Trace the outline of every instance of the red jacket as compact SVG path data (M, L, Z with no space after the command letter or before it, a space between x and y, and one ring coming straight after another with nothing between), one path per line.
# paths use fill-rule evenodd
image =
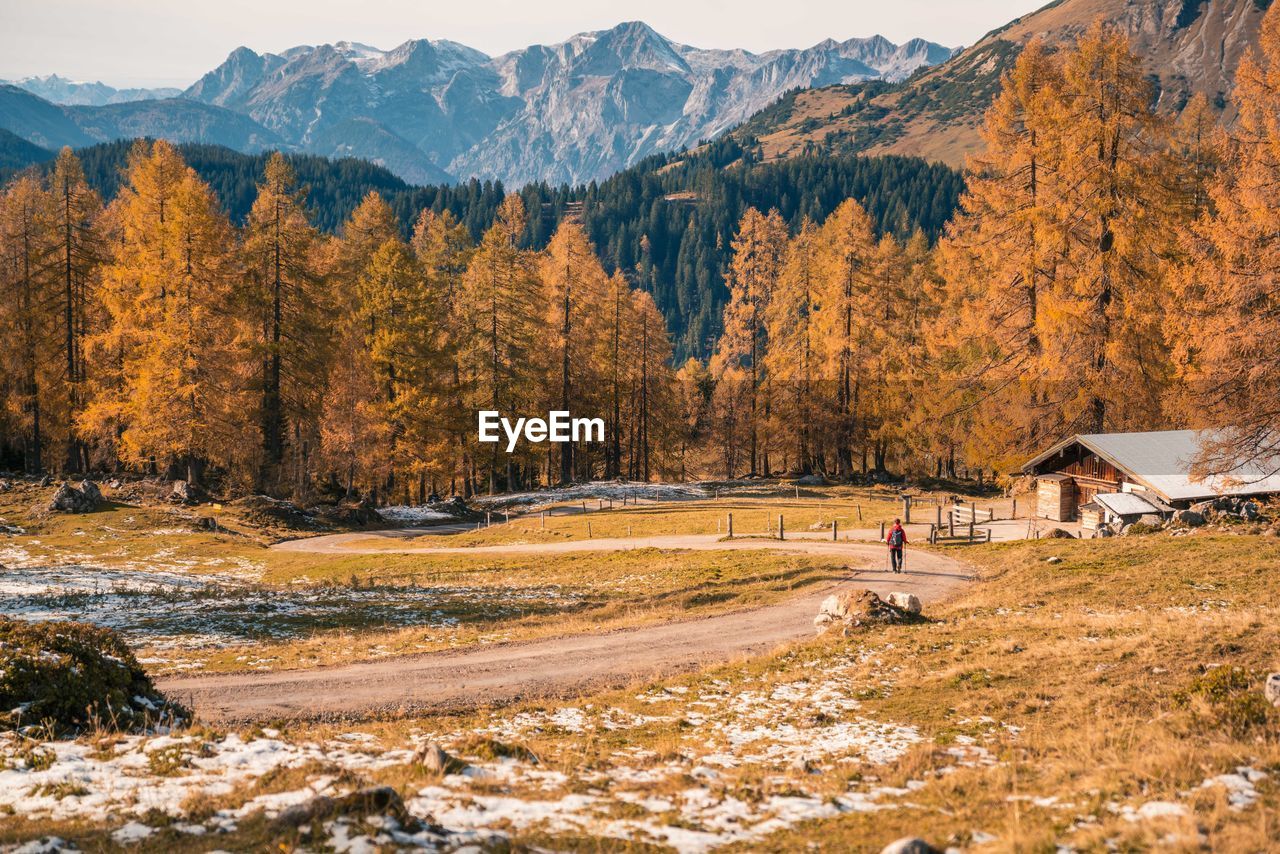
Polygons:
M886 537L886 543L889 544L890 548L900 548L906 544L907 544L907 536L904 528L899 524L892 527ZM893 537L895 532L901 532L902 536L901 545L897 546L893 546Z

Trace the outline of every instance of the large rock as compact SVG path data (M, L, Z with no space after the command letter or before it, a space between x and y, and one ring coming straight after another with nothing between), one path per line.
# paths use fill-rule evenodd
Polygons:
M173 482L167 501L173 504L184 505L193 505L199 503L205 496L204 490L196 484L183 480L177 480Z
M1280 673L1272 673L1266 679L1264 685L1264 696L1271 704L1280 707Z
M889 603L911 614L920 614L922 610L922 604L919 598L913 593L896 591L888 594L886 598Z
M1073 539L1076 537L1069 532L1063 529L1055 527L1042 535L1042 538L1053 539L1068 538Z
M437 744L432 742L427 744L416 753L414 759L419 766L432 773L445 774L457 772L465 768L465 763L451 756Z
M825 484L825 479L820 475L814 474L810 474L796 478L793 483L800 486L821 486Z
M97 510L102 500L102 495L97 485L91 481L85 479L78 487L68 483L64 483L58 488L50 502L48 509L55 512L79 513L89 513Z
M870 590L829 595L823 602L814 623L819 632L824 631L840 623L845 629L878 623L882 624L922 622L924 618L917 612L913 612L883 599Z
M1206 524L1206 519L1202 513L1193 509L1183 509L1175 512L1173 516L1173 523L1187 527L1199 527Z

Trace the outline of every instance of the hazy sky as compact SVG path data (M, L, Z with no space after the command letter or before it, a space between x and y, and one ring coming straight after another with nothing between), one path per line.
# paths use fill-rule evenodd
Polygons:
M261 51L277 51L294 45L353 40L388 49L412 38L450 38L494 55L531 44L557 42L576 32L606 28L625 20L643 20L671 39L700 47L742 47L753 51L809 46L829 36L838 40L881 34L896 42L919 36L951 46L970 44L989 30L1044 4L1045 0L651 0L620 2L605 0L233 0L0 0L0 79L55 73L81 80L100 80L116 86L163 85L185 86L222 61L238 45Z

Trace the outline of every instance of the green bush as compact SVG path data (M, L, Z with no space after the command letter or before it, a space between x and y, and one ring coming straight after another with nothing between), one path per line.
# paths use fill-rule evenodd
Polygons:
M144 731L185 721L188 712L159 693L123 640L114 631L84 623L64 621L32 622L0 618L0 729L18 729L40 725L56 738L94 728L128 732Z

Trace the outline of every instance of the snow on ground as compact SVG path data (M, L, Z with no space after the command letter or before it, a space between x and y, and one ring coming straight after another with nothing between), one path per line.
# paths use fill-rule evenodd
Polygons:
M595 481L561 488L488 496L477 496L472 499L472 503L482 507L538 510L563 502L611 500L617 502L637 500L652 501L675 501L704 499L713 494L704 485L696 483L682 484L621 481Z
M153 736L40 743L0 734L0 812L12 812L12 820L93 821L122 842L149 837L167 824L181 833L214 837L235 831L246 818L260 813L270 819L321 794L337 797L374 782L382 770L414 763L421 747L435 742L465 763L457 771L400 787L407 810L422 826L403 825L390 816L340 817L316 822L310 839L325 850L442 849L500 841L514 833L590 836L664 845L695 854L733 843L750 845L798 823L845 814L922 807L912 798L958 767L989 768L1001 763L985 745L1017 736L1016 730L989 719L958 721L974 735L951 735L933 751L950 762L894 787L880 781L878 766L898 760L929 738L911 725L873 719L857 699L865 690L893 691L893 683L875 670L875 652L791 663L785 674L738 675L649 689L626 703L485 712L474 729L430 728L430 719L403 734L390 735L351 730L323 739L288 736L274 729L217 735L202 731ZM1111 813L1134 822L1184 820L1196 789L1171 800L1106 805ZM1223 786L1234 809L1251 807L1266 773L1245 766L1205 780L1202 788ZM1077 804L1027 794L1016 798L1040 808L1075 811ZM292 788L257 787L287 769L303 769ZM190 814L186 807L212 800L218 808ZM603 752L585 751L583 745L603 745ZM520 748L536 745L540 759Z
M57 565L8 569L0 577L0 613L26 620L82 620L119 630L131 645L156 649L216 649L256 642L285 640L349 625L358 618L360 626L454 628L474 613L483 612L487 619L512 618L535 611L553 612L578 607L582 597L557 585L493 588L440 585L365 585L357 587L326 585L294 585L284 589L254 585L233 574L184 574L179 572L120 570L81 565Z
M398 505L378 508L378 512L385 520L407 525L420 525L441 522L457 521L457 516L433 506L429 505Z
M353 731L325 741L294 741L271 729L254 737L190 733L98 741L25 742L11 734L0 737L0 808L20 818L92 821L130 838L145 838L156 811L172 818L185 833L214 834L233 831L242 819L260 811L270 818L321 793L338 796L352 789L351 777L410 762L424 743L438 742L467 762L466 767L405 793L409 813L444 826L448 846L520 830L594 835L669 844L682 851L703 851L736 841L751 841L800 822L847 812L895 809L923 782L897 788L856 782L843 794L804 790L804 777L812 767L864 768L895 760L923 738L913 727L875 721L863 715L853 694L862 686L849 673L860 659L851 658L814 668L808 677L778 684L709 680L695 690L675 688L646 695L645 706L655 712L640 714L620 707L587 705L545 711L493 712L476 731L415 731L400 745L385 745L372 734ZM590 765L507 756L496 759L467 755L477 736L515 745L533 739L592 737L623 731L631 736L609 755ZM259 794L202 818L186 814L184 805L245 791L278 769L315 768L300 789ZM383 826L384 843L439 845L439 835ZM640 746L650 727L667 734L678 720L678 744L661 755ZM331 843L353 844L361 829L338 820L323 825ZM736 786L737 772L767 774L765 787ZM377 844L379 833L361 843Z

